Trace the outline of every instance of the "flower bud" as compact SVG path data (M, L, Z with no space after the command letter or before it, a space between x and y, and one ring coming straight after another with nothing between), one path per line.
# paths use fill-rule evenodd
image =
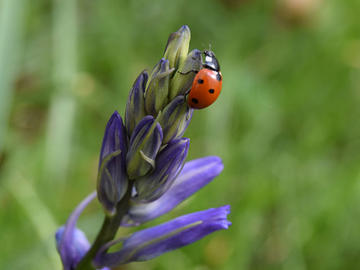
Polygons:
M190 30L188 26L184 24L178 31L173 33L170 35L165 49L164 58L168 59L170 64L170 68L173 68L178 69L178 68L182 63L185 59L187 54L188 54L189 44L191 36Z
M174 209L175 207L209 183L223 170L224 166L220 158L215 156L209 156L186 162L174 182L166 193L165 193L158 199L149 203L133 203L130 208L127 215L122 219L122 226L137 226L141 224L154 219Z
M169 103L162 112L159 118L159 122L162 128L164 137L163 140L163 145L174 139L182 137L187 127L191 120L193 109L189 108L184 97L185 96L178 96Z
M144 202L149 202L153 201L157 199L167 191L171 186L181 169L183 165L188 152L189 144L189 138L183 138L178 140L172 141L159 153L156 159L156 166L154 171L150 174L137 180L135 183L137 194L135 201Z
M196 71L200 70L202 65L201 52L197 49L195 49L189 53L185 60L179 67L179 68L172 78L170 86L170 101L174 98L179 95L185 95L191 87L194 79L196 75Z
M108 214L112 215L115 211L116 205L121 199L127 190L128 182L126 171L126 167L127 137L121 118L118 112L116 110L111 117L106 127L100 156L98 177L97 188L98 198L101 203Z
M155 158L160 148L162 142L163 136L162 130L160 124L156 122L152 116L145 116L138 124L135 128L131 137L129 150L126 157L127 171L129 178L133 180L139 177L146 175L149 171L155 167Z
M129 95L129 97L126 105L125 118L125 123L127 130L129 137L135 127L146 114L145 111L144 96L146 85L148 79L148 75L146 71L143 71L138 77L134 83Z
M63 266L63 270L71 270L75 269L77 265L88 250L90 246L85 234L80 230L76 228L76 225L79 217L84 210L93 199L96 198L96 192L93 192L84 199L75 209L71 214L68 219L65 225L58 229L55 235L57 249L59 253ZM105 268L101 268L101 270L111 270L106 267Z
M90 248L90 244L84 232L79 229L75 227L71 232L68 238L69 238L68 242L65 250L61 245L64 240L65 226L61 226L56 232L55 237L56 241L56 245L58 252L62 255L63 269L74 269L79 262L88 250Z
M174 68L170 69L169 66L169 61L163 58L158 63L153 70L149 84L146 91L145 98L145 106L147 113L153 115L155 118L157 114L168 102L168 97L170 77L174 70Z

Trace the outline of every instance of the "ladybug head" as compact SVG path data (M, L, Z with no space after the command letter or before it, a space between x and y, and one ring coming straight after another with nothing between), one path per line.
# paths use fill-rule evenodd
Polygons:
M210 50L204 50L203 55L204 53L205 59L203 66L205 68L207 68L216 71L220 71L220 66L216 57L215 58L215 54Z

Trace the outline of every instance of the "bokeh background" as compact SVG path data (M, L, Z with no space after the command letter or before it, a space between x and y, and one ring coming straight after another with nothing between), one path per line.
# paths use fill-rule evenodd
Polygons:
M54 230L63 223L76 204L95 188L99 150L106 121L116 108L123 115L129 89L139 72L146 68L151 69L161 57L169 34L187 23L192 31L191 49L207 49L210 45L220 61L224 80L222 94L214 105L205 110L197 111L185 135L192 139L188 160L211 154L222 157L226 169L214 181L172 212L145 226L150 226L180 215L230 203L232 210L230 218L234 225L228 230L215 233L192 245L147 262L128 265L118 269L190 269L201 270L224 269L273 269L306 270L358 269L360 264L360 56L360 0L201 0L197 1L47 0L0 0L0 269L61 269L53 238ZM102 211L98 203L92 203L80 219L79 224L92 240L102 220Z

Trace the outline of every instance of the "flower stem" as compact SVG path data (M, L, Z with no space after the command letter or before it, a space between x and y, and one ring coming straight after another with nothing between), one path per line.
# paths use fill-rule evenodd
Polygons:
M101 247L109 241L113 240L119 228L122 219L128 211L131 194L132 187L132 183L130 181L127 192L117 205L116 214L113 216L105 216L101 229L98 234L94 242L89 250L86 254L78 264L75 269L78 270L94 270L95 268L92 263L93 258L94 258Z

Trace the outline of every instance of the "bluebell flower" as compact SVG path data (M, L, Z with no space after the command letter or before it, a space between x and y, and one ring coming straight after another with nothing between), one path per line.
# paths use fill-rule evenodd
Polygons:
M85 254L90 248L90 244L84 233L79 229L75 226L80 215L85 208L96 196L96 192L93 192L88 196L78 205L70 216L66 224L58 229L55 235L56 242L56 246L61 258L63 265L63 270L73 270ZM105 267L101 270L110 270L109 268Z
M95 192L88 196L71 214L65 226L61 227L56 233L57 247L65 270L77 270L113 267L131 262L151 259L164 253L192 243L215 231L228 228L231 223L226 219L231 206L224 206L190 214L176 218L166 223L143 230L138 231L127 237L113 240L120 226L138 226L170 211L215 178L224 169L221 159L215 156L202 158L185 163L190 143L189 139L182 137L191 120L193 111L187 104L186 97L197 70L201 69L201 52L196 49L188 53L190 38L190 29L185 25L176 32L171 34L165 49L164 56L154 68L149 76L146 71L141 72L135 81L129 95L125 111L125 126L117 110L113 113L106 127L100 154L97 187L97 196L106 213L102 227L91 246L83 232L76 227L77 219L88 203L96 196ZM116 252L107 250L122 241L122 248Z
M145 241L149 241L153 232L160 232L164 229L165 224L141 231L137 232L128 238L127 245L122 245L125 249L108 256L103 252L110 246L105 245L96 259L95 264L112 267L111 263L118 264L125 264L125 254L137 251L134 257L126 259L131 261L144 260L157 256L165 252L181 247L179 242L172 242L176 239L187 239L187 242L182 242L182 245L189 244L205 236L214 230L227 229L231 223L225 219L230 210L229 206L219 208L215 213L213 209L196 213L198 218L204 218L210 213L216 214L212 217L220 217L213 219L209 216L206 222L203 220L202 226L196 228L193 235L191 232L194 228L190 225L194 223L192 214L176 219L167 223L169 230L163 236L166 241L156 242L156 245L144 249ZM143 223L156 218L170 211L204 186L212 181L223 169L223 165L220 158L215 156L210 156L187 162L169 190L156 200L149 203L133 203L123 221L123 226L128 226L139 225ZM71 270L77 264L88 249L89 245L85 235L76 227L76 222L80 214L91 200L95 198L96 194L92 193L78 206L70 217L66 225L60 228L57 234L58 249L62 259L65 270ZM179 233L177 237L173 238L168 236L170 231ZM139 240L135 243L133 239L139 239L140 236L144 237L143 242ZM65 228L67 233L64 234ZM155 234L153 238L157 238Z
M56 232L55 236L57 248L58 252L62 255L62 260L64 264L64 269L73 269L85 254L88 250L90 248L90 244L84 232L79 229L75 227L66 242L64 242L65 230L65 226L61 226ZM67 245L65 247L64 245L67 241Z
M95 265L99 267L106 266L113 267L131 262L148 260L158 256L164 253L190 244L215 231L228 228L231 223L226 219L230 211L230 207L227 205L222 207L209 209L204 211L197 212L179 217L160 225L139 231L124 239L121 239L122 247L118 252L107 253L103 250L100 251L95 259ZM105 250L112 245L106 245ZM116 240L113 244L117 244Z
M127 214L122 222L122 226L137 226L141 224L154 219L170 211L182 202L198 191L213 180L217 176L218 176L223 169L223 164L220 158L216 156L209 156L186 162L183 168L168 191L155 201L147 203L140 203L133 202Z
M164 135L163 140L163 144L166 144L171 141L182 137L191 120L193 112L193 109L188 107L187 103L184 96L178 96L172 100L164 109L159 117L159 124L161 125Z
M177 31L171 34L170 35L167 44L165 48L164 57L165 58L169 60L170 68L173 68L178 69L182 64L185 60L188 54L189 46L191 35L189 27L186 25L184 25Z
M166 191L170 188L181 169L183 165L188 152L189 144L189 139L185 138L180 139L171 141L158 155L155 161L156 163L156 167L152 173L145 177L140 178L135 182L136 192L136 196L134 200L142 202L150 202L155 200L162 196Z
M105 266L110 267L132 261L147 260L166 252L194 242L205 236L213 231L221 229L227 229L230 224L226 217L230 210L230 206L227 206L215 209L211 209L177 218L167 223L137 232L126 239L123 244L123 249L108 256L104 251L111 246L106 245L99 251L98 256L94 263L100 266ZM140 224L158 217L170 211L175 207L214 179L223 170L223 165L220 158L215 156L211 156L194 160L187 162L173 184L167 192L155 201L148 203L136 203L132 205L124 221L124 226ZM57 246L63 262L65 270L72 270L89 248L89 243L83 232L76 228L76 223L79 216L86 206L96 197L96 193L92 193L74 210L65 226L61 227L56 234ZM132 257L127 257L132 253Z
M152 116L148 115L141 120L137 125L134 130L130 139L130 145L129 150L126 156L126 162L127 172L130 179L135 179L143 176L147 174L151 169L155 168L155 159L160 149L162 143L163 135L162 129L160 125Z
M174 68L170 68L169 63L167 59L162 58L153 70L150 79L150 81L145 93L145 109L147 113L156 117L159 111L163 109L168 102L168 97L170 80L171 76L174 71Z
M141 121L145 115L146 117L145 106L145 102L144 98L146 86L148 78L148 74L147 71L142 71L138 77L135 81L131 90L130 91L129 96L126 107L125 116L125 124L127 129L127 133L130 138L132 132L137 124Z
M97 185L98 199L102 204L107 213L111 215L115 213L116 204L123 198L128 186L128 177L126 173L126 165L127 139L125 129L123 125L122 120L118 112L115 111L108 122L106 127L101 150L100 153L99 166L98 181Z

